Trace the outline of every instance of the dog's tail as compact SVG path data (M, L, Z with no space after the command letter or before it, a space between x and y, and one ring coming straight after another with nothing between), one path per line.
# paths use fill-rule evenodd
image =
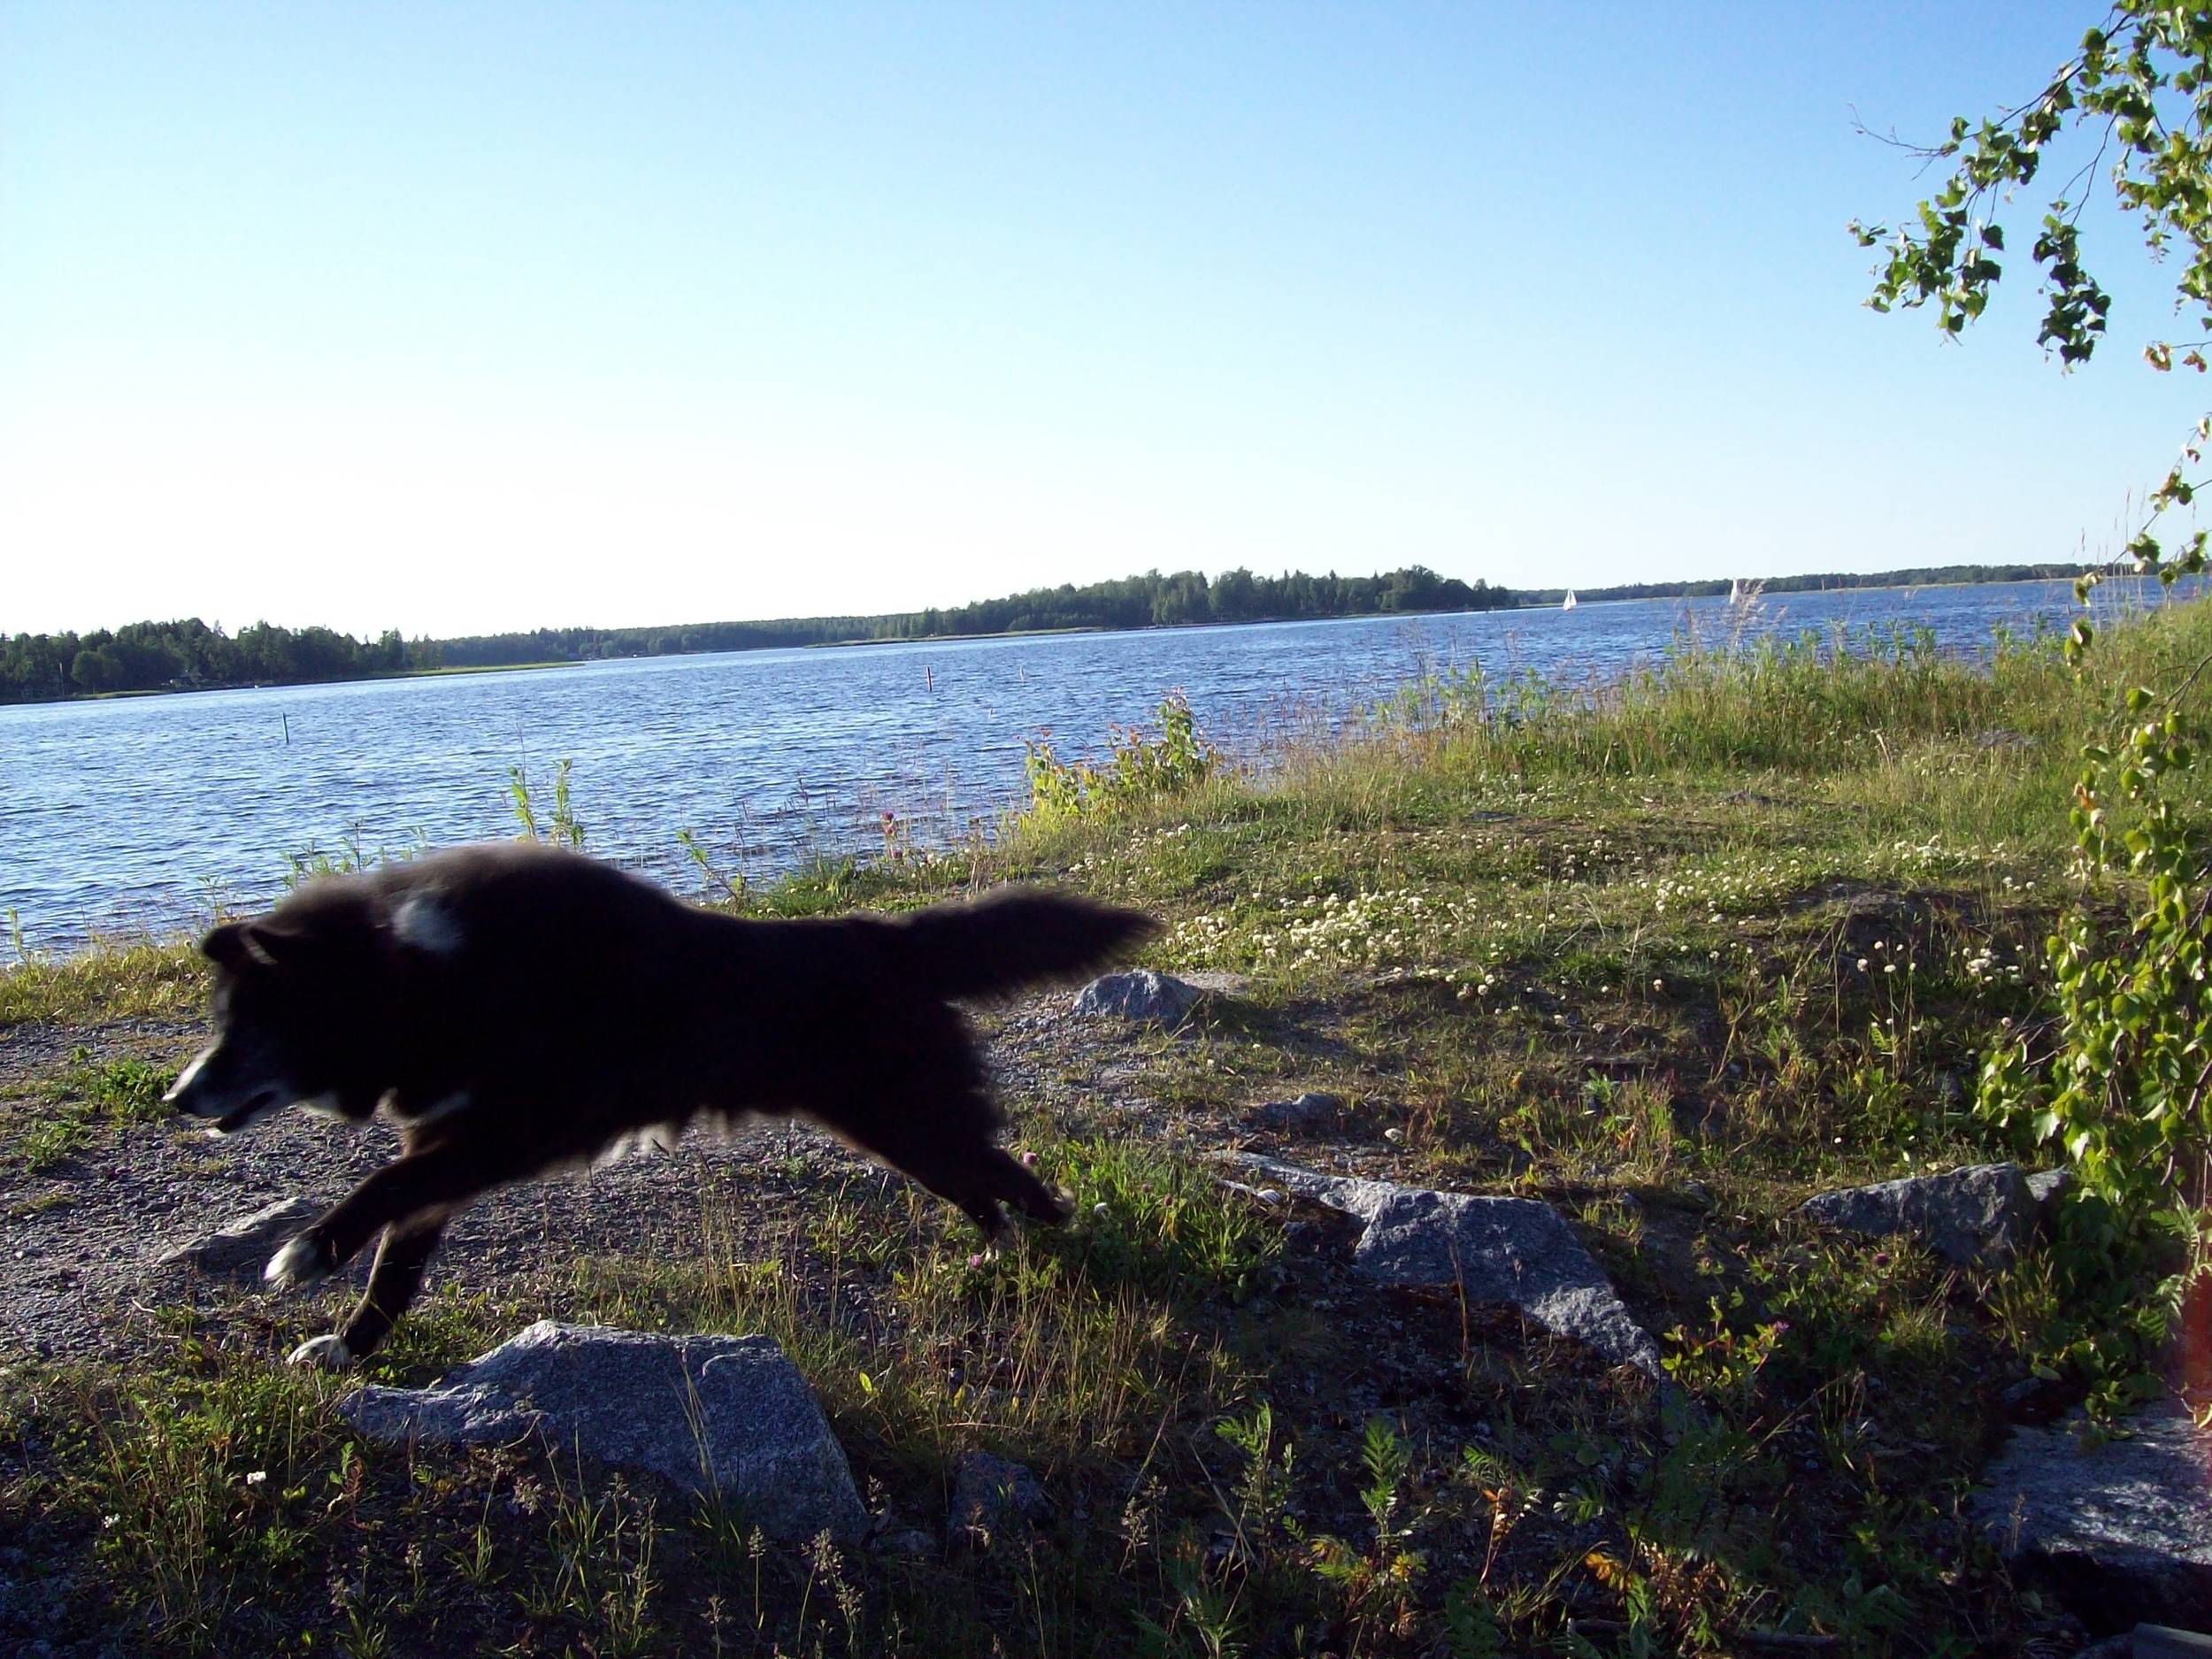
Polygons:
M1002 994L1034 982L1070 978L1109 964L1157 930L1156 921L1142 912L1040 888L1007 887L975 902L942 904L883 921L904 964L945 998L977 997Z

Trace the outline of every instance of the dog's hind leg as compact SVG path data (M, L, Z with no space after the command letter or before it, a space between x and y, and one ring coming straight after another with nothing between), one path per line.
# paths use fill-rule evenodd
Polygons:
M387 1227L380 1236L366 1292L337 1332L311 1339L289 1355L289 1363L342 1370L377 1350L419 1291L426 1266L442 1235L444 1223L441 1220L403 1226L399 1223Z
M872 1113L819 1114L827 1127L908 1175L967 1213L987 1236L996 1237L1006 1225L999 1206L1004 1202L1039 1222L1056 1223L1065 1219L1066 1209L1033 1174L989 1138L994 1119L987 1102L965 1096L934 1116L926 1102L895 1119Z
M268 1263L264 1278L277 1287L295 1287L312 1283L334 1271L388 1225L407 1233L483 1192L528 1173L534 1163L477 1140L446 1141L408 1154L369 1176L347 1197L287 1243Z

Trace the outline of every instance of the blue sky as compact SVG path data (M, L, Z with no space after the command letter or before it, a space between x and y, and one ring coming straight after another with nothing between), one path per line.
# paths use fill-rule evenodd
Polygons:
M0 0L0 632L179 615L434 633L909 609L1156 567L1374 570L1417 561L1472 580L1542 585L2101 555L2207 401L2200 381L2154 377L2136 353L2168 326L2170 292L2126 225L2106 222L2101 275L2120 298L2101 359L2062 377L2034 345L2032 286L2005 291L1964 346L1942 346L1926 316L1878 318L1861 307L1871 258L1843 234L1853 216L1897 218L1929 187L1903 156L1853 134L1852 116L1915 136L2034 88L2096 10L2059 5L1004 5L99 6Z

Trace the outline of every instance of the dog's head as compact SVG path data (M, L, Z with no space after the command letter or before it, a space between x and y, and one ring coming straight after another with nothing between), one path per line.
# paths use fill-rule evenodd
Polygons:
M373 1035L384 999L380 965L349 931L288 921L281 910L266 919L219 925L202 941L201 950L218 969L212 1004L218 1039L188 1065L164 1099L179 1111L210 1120L218 1133L235 1133L277 1109L298 1102L356 1119L369 1117L384 1092Z

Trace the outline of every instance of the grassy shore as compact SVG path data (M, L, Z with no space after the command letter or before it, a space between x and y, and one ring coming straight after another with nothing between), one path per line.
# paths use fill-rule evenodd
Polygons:
M1909 1245L1825 1236L1793 1217L1813 1190L2016 1153L1971 1111L1981 1055L2042 997L2041 937L2069 894L2075 757L2136 681L2170 684L2212 648L2212 611L2197 605L2111 631L2078 680L2039 642L1967 666L1909 637L1861 660L1782 647L1670 664L1597 698L1459 680L1415 687L1374 732L1160 797L1033 818L990 846L879 865L823 864L746 902L764 915L912 903L1002 879L1048 879L1156 910L1170 923L1149 963L1247 975L1247 989L1181 1035L1103 1033L1020 1010L983 1015L1009 1066L1017 1136L1079 1200L1079 1224L981 1259L960 1223L895 1182L843 1179L790 1201L777 1234L708 1225L695 1256L580 1258L526 1283L441 1284L370 1379L419 1383L537 1317L775 1334L810 1375L872 1498L930 1535L918 1554L766 1546L736 1517L527 1453L406 1448L362 1441L332 1410L349 1386L275 1363L329 1309L244 1295L225 1317L157 1313L150 1348L124 1362L16 1362L0 1378L0 1531L27 1540L13 1577L78 1572L76 1635L114 1629L130 1652L1283 1655L2065 1652L2055 1603L2008 1578L1960 1501L2004 1428L1999 1396L2054 1348L2070 1313L2040 1246L2003 1269L1958 1270ZM1327 1217L1223 1192L1208 1159L1234 1146L1391 1179L1550 1200L1611 1273L1696 1407L1667 1410L1648 1381L1490 1308L1363 1289ZM29 1204L58 1160L134 1156L169 1133L138 1123L154 1081L102 1045L120 1021L191 1016L204 988L188 950L149 946L27 964L0 979L0 1027L79 1052L0 1081L0 1192ZM1031 1465L1054 1501L1037 1527L962 1541L942 1527L947 1467L978 1447ZM1330 1133L1255 1133L1247 1108L1307 1090L1345 1102Z

